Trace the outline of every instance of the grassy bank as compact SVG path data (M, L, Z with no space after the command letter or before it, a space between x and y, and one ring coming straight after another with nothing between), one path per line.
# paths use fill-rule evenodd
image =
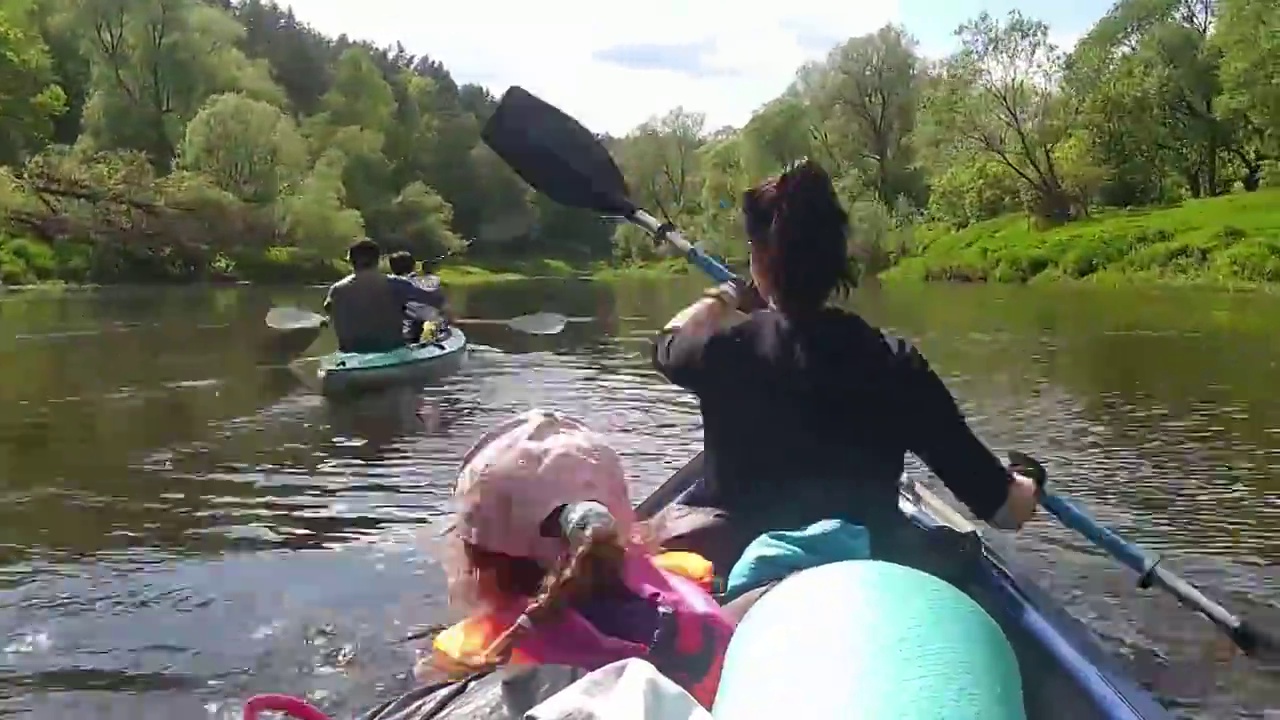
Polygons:
M1174 207L1102 211L1087 220L1044 231L1033 230L1024 216L1010 216L976 224L957 233L943 228L927 228L918 233L913 249L882 276L887 279L976 282L1024 282L1068 279L1108 282L1147 281L1199 282L1229 285L1280 282L1280 188L1187 202Z
M1063 280L1116 283L1163 282L1242 286L1280 283L1280 187L1252 193L1189 201L1173 207L1098 211L1091 219L1043 231L1033 229L1024 216L1010 216L979 223L958 232L939 226L918 227L908 252L880 276L887 281L1036 282ZM105 251L99 246L69 243L56 245L0 235L0 285L169 282L173 283L245 281L264 284L328 283L348 272L345 263L319 258L292 248L272 248L242 256L181 257L144 252ZM447 285L469 285L538 278L576 278L610 280L638 277L662 278L694 272L682 257L617 267L605 262L573 263L555 259L504 260L462 257L439 270Z
M575 264L553 259L542 259L515 261L501 261L466 263L451 263L440 268L439 274L446 285L477 284L539 278L575 278L605 280L638 277L652 277L657 278L688 274L688 262L679 258L644 263L616 266L601 262L586 264Z
M98 244L68 242L55 244L0 234L0 288L75 287L121 284L184 284L206 282L248 282L258 284L315 284L333 282L350 271L345 262L323 258L293 248L275 247L233 255L183 256L142 251L124 253ZM679 258L621 266L601 262L576 264L556 259L495 260L461 258L462 262L448 263L439 270L443 281L450 285L467 285L539 278L573 278L610 279L628 277L664 277L688 273L687 263Z
M173 284L249 282L267 284L308 284L334 281L349 271L345 263L294 248L278 247L222 253L195 246L182 249L122 246L113 243L68 240L51 243L30 238L9 236L0 231L0 287L113 285L120 284Z

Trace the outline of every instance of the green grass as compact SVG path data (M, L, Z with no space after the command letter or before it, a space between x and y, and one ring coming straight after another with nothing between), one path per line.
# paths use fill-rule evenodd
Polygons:
M448 264L441 267L438 274L446 285L459 285L480 284L539 278L583 278L605 280L639 277L667 277L688 273L688 263L680 257L644 263L621 266L600 262L583 265L577 265L555 259L542 259Z
M931 226L918 233L914 249L884 274L884 278L973 282L1030 282L1056 280L1083 280L1108 283L1151 281L1239 286L1280 283L1280 188L1187 202L1174 207L1100 211L1090 219L1043 231L1033 229L1024 216L1009 216L983 222L957 232Z

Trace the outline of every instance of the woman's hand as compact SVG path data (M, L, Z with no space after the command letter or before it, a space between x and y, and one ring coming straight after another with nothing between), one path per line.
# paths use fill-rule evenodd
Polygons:
M768 303L760 294L754 283L736 278L704 291L705 296L719 300L729 307L748 314L754 311L768 307Z
M1038 505L1039 495L1039 485L1035 480L1014 470L1010 471L1012 480L1009 486L1005 502L988 523L994 527L1006 530L1018 530L1033 516Z

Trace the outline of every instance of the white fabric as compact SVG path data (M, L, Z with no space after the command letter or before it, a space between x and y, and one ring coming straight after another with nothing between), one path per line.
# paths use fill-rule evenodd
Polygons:
M609 664L590 673L528 711L523 720L712 720L712 716L685 690L659 672L653 665L642 659L628 659Z

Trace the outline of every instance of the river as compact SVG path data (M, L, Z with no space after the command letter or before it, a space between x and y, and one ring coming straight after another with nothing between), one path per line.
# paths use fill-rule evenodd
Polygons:
M399 639L414 627L443 619L439 567L430 559L460 455L489 425L534 404L579 414L618 443L640 496L698 451L700 428L695 401L659 378L647 366L647 338L701 287L689 279L614 283L535 281L453 290L452 300L465 317L501 318L547 309L578 318L559 336L531 337L489 324L468 331L477 346L461 371L420 392L389 393L344 403L327 402L263 349L263 315L274 302L318 306L320 290L244 288L126 289L60 295L10 295L0 302L0 717L103 719L238 717L238 702L255 691L310 693L337 716L349 716L405 686L414 651ZM944 377L989 445L1027 449L1047 460L1054 483L1122 532L1169 556L1168 562L1242 614L1280 628L1280 504L1274 497L1280 466L1280 298L1263 294L1072 287L891 287L861 293L853 302L867 317L914 339ZM1165 597L1134 589L1134 577L1043 517L1015 538L995 539L1123 657L1138 677L1187 717L1255 716L1280 704L1280 681L1225 650L1207 624ZM308 354L331 350L326 336Z

